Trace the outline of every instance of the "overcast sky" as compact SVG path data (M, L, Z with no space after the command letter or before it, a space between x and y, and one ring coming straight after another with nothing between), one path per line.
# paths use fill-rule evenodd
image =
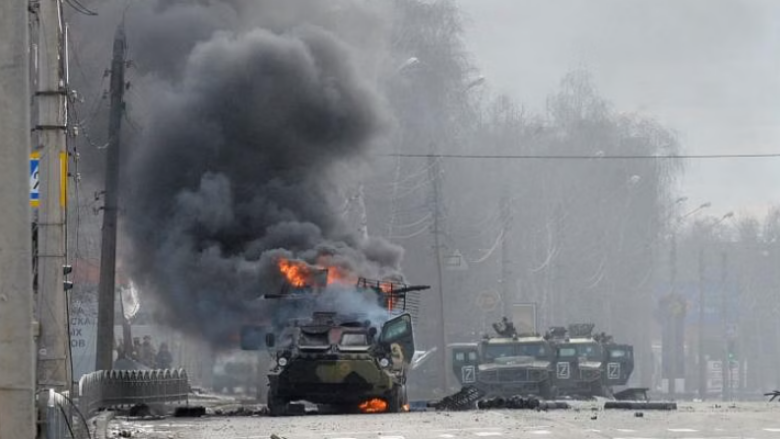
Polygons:
M620 111L638 111L655 118L678 132L686 153L695 154L780 152L780 1L747 0L458 0L467 18L467 46L494 91L509 93L530 108L541 110L546 96L556 88L561 77L571 68L584 67L591 71L601 94ZM770 204L780 204L780 159L730 159L689 162L680 192L689 197L690 208L709 200L712 204L711 214L720 215L731 210L763 216Z

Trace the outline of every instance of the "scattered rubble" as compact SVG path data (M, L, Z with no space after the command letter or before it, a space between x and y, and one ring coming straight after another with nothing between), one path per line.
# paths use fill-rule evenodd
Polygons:
M616 400L622 401L633 400L649 401L648 392L650 388L629 388L622 391L614 393L613 395Z
M524 409L544 411L555 409L570 409L569 403L554 401L543 401L533 397L527 398L516 396L508 398L497 398L485 399L478 401L477 406L480 409Z
M268 415L267 407L259 405L249 406L251 405L240 405L238 406L232 406L215 408L207 413L207 415L212 416L237 417L264 416Z
M677 402L655 401L657 402L649 401L607 401L604 405L604 409L631 410L677 410Z
M130 407L128 414L129 417L145 417L152 416L152 412L150 407L146 404L142 403L143 404L137 404ZM122 436L125 437L130 437L128 436Z
M465 386L458 392L452 395L445 397L438 401L429 403L428 406L437 410L450 410L454 411L474 409L478 401L483 395L479 389L471 386Z
M557 409L570 409L569 403L558 401L545 401L537 398L516 396L505 398L500 397L490 398L483 398L484 394L477 388L471 386L467 386L462 388L459 392L444 398L439 401L429 403L428 406L437 410L447 410L454 411L478 409L482 410L491 409L526 409L543 411Z
M186 417L201 417L206 415L206 411L205 407L201 406L185 406L183 407L177 407L174 412L173 416L177 418Z

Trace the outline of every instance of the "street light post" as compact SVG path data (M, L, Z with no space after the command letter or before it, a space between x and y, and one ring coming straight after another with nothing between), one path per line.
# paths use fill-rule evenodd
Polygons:
M730 400L732 384L731 363L729 355L729 338L728 323L727 319L728 315L726 287L728 276L728 255L726 250L723 250L721 254L721 307L723 343L723 357L722 361L723 401ZM733 212L729 212L713 225L712 227L719 225L727 219L734 216Z
M704 350L704 328L705 306L705 300L704 285L705 281L704 258L704 248L700 245L698 252L699 287L698 296L698 323L697 328L698 338L697 342L698 370L698 378L699 395L700 399L704 400L707 394L706 385L707 365ZM715 227L727 219L734 216L734 212L729 212L713 224L710 228Z
M677 280L677 229L684 219L712 206L710 202L706 202L689 212L681 216L673 223L671 232L670 255L670 303L674 303L677 298L676 284ZM668 351L671 357L669 367L669 386L668 388L670 397L674 398L677 390L676 382L678 377L679 371L677 366L679 361L678 354L679 347L677 343L679 338L679 332L684 330L684 324L679 328L675 319L669 327L672 334L667 338L673 346ZM675 204L686 201L688 197L683 197L676 200Z

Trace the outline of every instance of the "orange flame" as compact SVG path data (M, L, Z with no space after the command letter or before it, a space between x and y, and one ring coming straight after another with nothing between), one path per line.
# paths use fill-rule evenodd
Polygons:
M299 261L292 261L285 259L280 259L279 264L279 268L282 273L290 284L295 287L302 287L306 285L311 273L309 268L305 262Z
M379 285L380 290L388 296L386 300L386 304L388 311L392 311L396 302L396 298L392 295L393 291L393 287L392 283L388 282L380 282Z
M340 284L351 284L353 285L357 283L357 278L354 274L350 273L344 269L339 267L333 266L329 266L328 269L327 285Z
M315 264L311 265L305 261L280 258L277 264L280 271L291 286L298 288L309 286L315 281L315 274L322 270L327 270L327 275L326 284L329 285L339 284L344 285L358 285L358 276L346 267L340 265L328 255L320 255L317 259ZM389 310L393 309L397 302L397 297L393 295L394 287L392 282L384 281L378 283L378 289L386 295L386 303Z
M356 284L358 280L356 275L341 267L331 264L330 257L319 257L316 265L312 265L300 260L291 260L284 258L280 258L278 264L279 270L285 277L288 283L293 286L298 288L308 286L312 283L316 271L327 269L327 285L340 284Z
M359 408L362 413L379 413L387 411L388 406L387 402L381 399L377 398L373 398L364 402L359 405Z

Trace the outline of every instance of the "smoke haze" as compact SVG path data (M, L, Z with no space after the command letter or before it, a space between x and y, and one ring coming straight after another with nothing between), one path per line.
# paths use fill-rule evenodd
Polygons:
M353 50L336 35L315 25L291 26L305 6L279 8L274 1L273 14L256 21L261 24L273 22L275 26L252 26L251 18L269 10L265 3L209 2L194 5L175 2L161 2L125 12L126 27L132 30L131 48L135 65L148 92L135 102L144 102L143 132L132 137L125 156L124 231L130 241L124 260L133 279L146 291L155 293L167 323L220 344L238 321L249 319L246 302L266 293L277 293L280 280L275 256L297 257L313 263L328 254L333 263L369 277L400 277L401 249L381 239L359 239L345 224L338 209L345 168L360 166L364 155L381 134L387 118L380 100L353 63ZM319 6L307 10L315 22L327 9Z
M417 283L432 284L432 292L420 294L420 321L414 324L421 348L441 346L442 324L450 342L474 341L516 303L536 303L539 329L585 321L635 347L637 384L657 388L671 344L660 300L676 290L688 300L687 328L696 326L701 282L714 299L727 281L735 285L741 316L728 323L737 324L753 383L773 377L780 350L765 351L765 342L778 346L776 288L780 281L780 215L776 209L757 225L742 213L778 198L768 188L777 178L773 160L600 160L602 156L641 156L772 151L778 86L772 22L778 7L767 0L743 3L724 0L626 4L609 0L558 3L509 0L151 0L146 2L81 0L100 14L92 18L71 12L71 87L82 98L71 106L82 134L78 138L81 209L96 211L76 216L75 253L97 272L101 202L91 196L102 189L108 109L106 69L111 59L111 39L118 24L125 23L129 49L122 140L120 263L138 287L142 310L162 311L163 322L219 347L234 324L246 318L295 316L296 309L279 310L256 296L280 291L282 279L277 258L299 258L314 264L326 256L332 264L372 278L402 277ZM720 355L721 330L727 322L715 308L706 307L708 355ZM371 304L328 290L318 307L371 312ZM724 275L714 250L700 263L700 248L728 250L731 266ZM497 156L502 160L417 157L422 153ZM439 367L432 365L422 382L434 387ZM379 238L364 239L357 223L403 248ZM675 348L694 365L696 354L679 343ZM93 293L97 282L77 281L76 288ZM558 155L594 158L585 160L546 159ZM378 151L405 154L390 158L373 154ZM684 342L698 346L698 335ZM697 207L711 200L711 210ZM731 209L737 218L722 218Z

